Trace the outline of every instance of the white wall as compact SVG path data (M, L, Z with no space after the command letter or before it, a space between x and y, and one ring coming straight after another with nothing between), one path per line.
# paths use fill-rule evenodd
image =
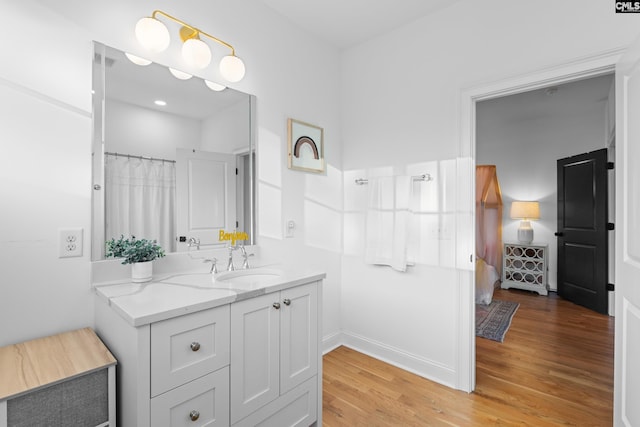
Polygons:
M350 185L346 177L348 173L387 167L400 171L416 163L457 158L461 135L460 122L463 113L459 110L462 91L490 82L531 72L629 44L638 32L635 18L616 14L609 2L556 1L548 0L527 3L504 0L462 0L428 17L422 18L391 33L351 49L343 54L343 136L345 179L345 193ZM419 267L402 274L364 265L361 252L346 256L343 263L343 322L345 334L370 352L402 365L412 364L414 369L439 381L455 385L455 377L462 372L458 364L461 337L453 331L466 314L459 299L467 289L457 283L453 269L446 267ZM467 188L460 183L453 191L459 193ZM350 234L345 221L345 237Z
M201 143L203 136L202 124L200 120L193 119L139 107L134 105L113 100L106 100L105 107L105 151L172 160L176 159L176 147L188 149L201 149Z
M290 116L325 127L326 157L331 168L341 171L341 149L339 111L339 56L336 50L306 34L257 2L250 3L227 0L212 2L203 0L179 3L166 0L152 4L122 0L98 3L75 0L53 3L49 2L0 0L6 23L0 30L0 45L3 55L0 77L1 144L0 167L2 210L0 253L2 275L0 291L0 345L7 344L93 324L93 297L90 287L91 262L88 249L81 258L57 259L58 227L83 227L85 249L89 248L91 177L91 87L92 39L116 48L141 54L132 32L136 21L156 8L163 9L232 43L248 67L245 79L234 88L257 96L258 152L273 150L267 157L275 161L260 163L259 178L278 182L279 199L266 199L258 210L282 212L277 224L283 225L283 215L295 217L303 231L306 200L318 192L341 193L340 181L330 176L311 176L286 170L286 118ZM278 257L283 254L291 264L304 265L313 264L328 272L325 288L325 332L334 333L339 327L340 253L310 245L299 237L284 241L281 230L271 230L271 238L258 236L262 254ZM176 47L149 59L184 69ZM205 72L196 74L214 81L221 80L214 66ZM310 189L305 189L305 182L316 183ZM16 34L20 34L20 44L15 44Z
M247 124L250 119L249 114L249 99L243 99L243 100L223 110L218 112L213 116L202 121L202 136L201 147L208 151L234 153L238 151L247 151L250 140L250 130Z
M554 95L548 96L543 89L535 91L479 102L476 107L476 164L496 164L503 197L503 241L508 242L517 242L517 231L520 221L511 219L508 214L512 200L536 200L540 202L541 219L532 222L535 243L548 245L548 282L551 290L557 290L557 245L554 233L557 229L557 187L556 160L604 148L606 140L605 107L613 76L609 75L566 84L559 87Z

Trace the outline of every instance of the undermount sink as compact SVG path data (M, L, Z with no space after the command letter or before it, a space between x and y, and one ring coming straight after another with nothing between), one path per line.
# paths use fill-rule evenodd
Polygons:
M273 279L282 276L282 271L276 269L262 268L256 268L252 269L246 269L222 272L218 273L215 277L215 282L220 282L224 281L244 284L261 282L265 280Z

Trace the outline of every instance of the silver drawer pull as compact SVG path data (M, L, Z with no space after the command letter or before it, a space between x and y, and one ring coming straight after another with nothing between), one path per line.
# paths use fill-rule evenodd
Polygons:
M280 303L277 302L273 304L273 307L276 309L280 309L281 306Z
M283 301L285 305L289 306L291 304L291 300L289 299L284 299Z
M199 350L200 348L200 343L196 342L192 342L190 345L191 350L195 352Z
M193 410L189 413L189 417L191 421L196 421L199 419L200 415L200 414L197 410Z

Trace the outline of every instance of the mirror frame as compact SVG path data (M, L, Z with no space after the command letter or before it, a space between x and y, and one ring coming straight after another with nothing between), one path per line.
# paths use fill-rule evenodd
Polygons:
M92 75L92 119L91 124L92 128L91 157L92 166L91 229L91 261L104 261L106 232L105 221L105 194L104 190L105 178L104 168L105 146L105 96L106 68L105 61L100 61L100 72L96 74L96 59L98 55L104 59L107 48L118 49L93 40ZM256 164L255 160L256 152L257 125L256 118L256 95L246 94L249 98L250 111L249 120L249 144L248 148L249 158L249 210L250 214L249 229L249 245L256 245ZM166 255L186 253L187 252L171 252ZM166 64L157 63L154 64L169 68ZM195 74L193 78L203 79ZM235 91L240 92L232 88L228 88Z

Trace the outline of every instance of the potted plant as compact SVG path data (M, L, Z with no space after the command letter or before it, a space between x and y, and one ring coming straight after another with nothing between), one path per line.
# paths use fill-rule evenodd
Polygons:
M152 280L152 262L154 259L164 257L166 252L158 245L156 240L140 239L136 239L134 235L127 239L122 235L119 239L113 238L106 242L106 257L122 258L122 264L132 264L132 281L138 283Z

